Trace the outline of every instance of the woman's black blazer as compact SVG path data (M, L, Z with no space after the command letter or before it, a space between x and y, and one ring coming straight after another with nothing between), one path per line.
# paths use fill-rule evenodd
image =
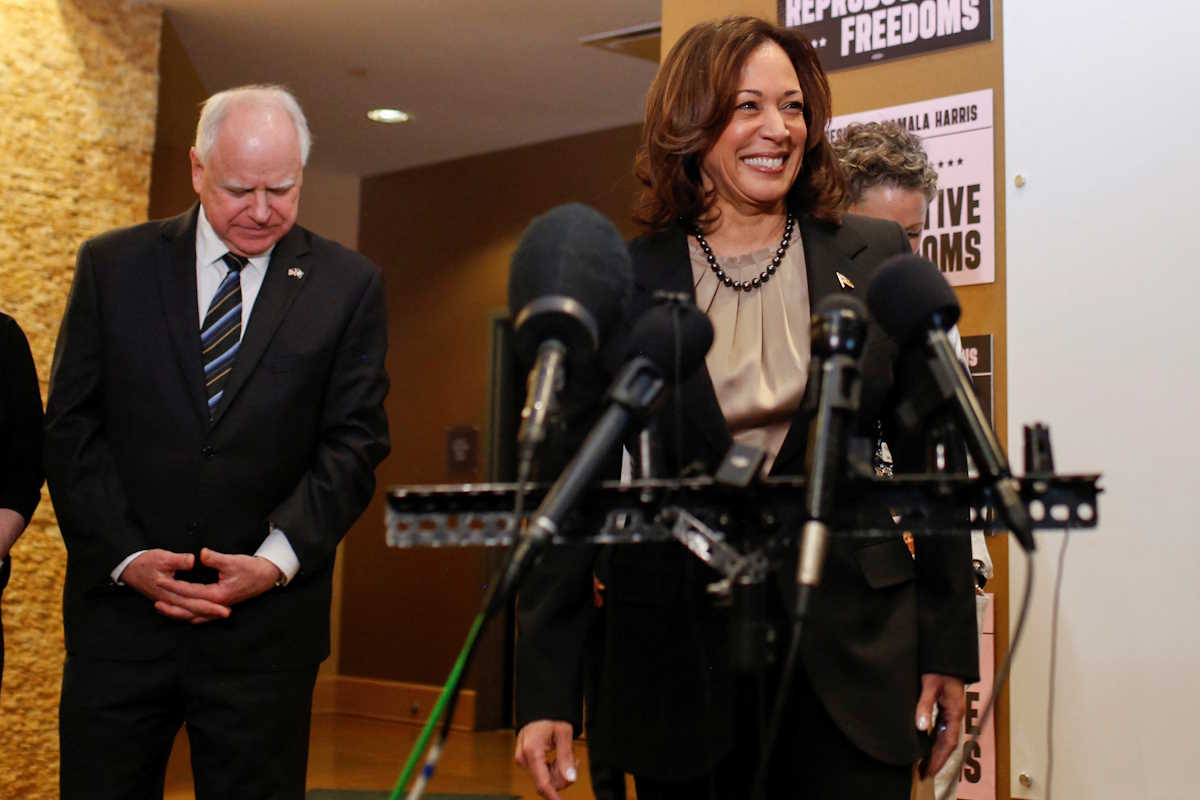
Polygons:
M580 733L585 672L593 670L588 743L594 757L636 774L681 779L705 773L732 748L736 735L737 676L727 662L728 612L712 606L704 589L716 576L676 544L614 546L601 553L564 547L550 552L520 591L518 607L517 725L540 719L569 720ZM978 663L970 548L967 536L922 538L914 560L897 534L875 539L833 537L822 581L813 601L802 646L802 667L835 723L861 750L886 763L912 763L921 749L913 720L923 672L976 678ZM910 252L903 231L893 223L849 215L840 226L803 217L798 221L807 267L811 308L832 293L850 291L863 298L875 270L889 256ZM668 463L701 462L713 471L733 443L706 369L699 369L664 406L658 417ZM630 247L637 284L635 305L648 305L654 290L693 292L686 232L676 228L632 241ZM866 434L889 420L898 347L872 321L862 361L863 393L858 428ZM804 474L809 414L800 408L771 470L774 475ZM921 470L920 454L892 444L898 469ZM593 604L592 574L601 570L607 588L602 611ZM682 437L669 431L681 419Z

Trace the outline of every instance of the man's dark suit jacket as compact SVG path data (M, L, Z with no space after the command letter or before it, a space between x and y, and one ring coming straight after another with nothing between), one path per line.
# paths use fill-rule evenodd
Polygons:
M565 549L553 551L522 589L519 608L518 723L550 718L571 721L579 733L581 683L592 588L591 573L599 564L606 582L604 661L599 666L599 698L589 730L589 748L607 763L647 777L682 780L706 773L733 747L736 731L737 678L727 663L728 618L707 599L704 586L716 576L677 545L613 546L596 561ZM878 760L895 764L914 763L921 750L913 721L922 672L974 677L978 670L969 540L966 536L920 539L915 561L897 534L883 539L853 540L834 536L826 562L823 581L813 600L801 652L804 669L831 718L855 745ZM902 230L896 224L849 215L840 227L804 218L798 220L807 266L811 307L834 292L853 291L862 298L877 266L889 256L910 252ZM667 464L701 462L713 472L733 442L706 369L700 369L659 414L660 430L669 432L682 413L684 453L673 453L673 435L662 436ZM632 242L630 249L642 304L653 290L693 292L686 233L676 228ZM862 361L863 395L857 430L871 435L877 419L887 421L897 347L872 321ZM771 471L774 475L804 474L809 418L803 406L796 414ZM895 454L899 468L922 469L903 449ZM854 283L854 290L840 288L838 271Z
M389 384L385 372L386 320L380 271L366 259L296 225L276 244L215 419L209 421L202 375L195 262L196 205L186 214L99 236L83 244L53 363L46 427L46 465L50 490L68 551L64 617L68 654L109 659L148 660L168 655L197 659L222 668L268 670L315 664L329 653L328 617L335 547L374 492L373 469L389 450L383 402ZM269 523L284 531L301 565L291 583L234 606L230 618L194 625L160 616L146 597L111 580L110 572L133 551L154 548L198 554L203 547L230 554L253 554L267 536ZM182 578L208 582L216 574L200 567Z

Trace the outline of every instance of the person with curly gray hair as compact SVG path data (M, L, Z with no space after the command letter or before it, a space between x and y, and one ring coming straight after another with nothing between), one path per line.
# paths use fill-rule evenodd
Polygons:
M928 206L937 193L938 175L931 164L919 138L897 123L851 123L833 145L848 180L847 210L853 213L895 221L904 228L914 252L918 252Z

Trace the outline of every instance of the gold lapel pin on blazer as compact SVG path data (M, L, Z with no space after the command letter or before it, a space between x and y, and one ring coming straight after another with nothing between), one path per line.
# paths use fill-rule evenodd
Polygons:
M836 272L837 279L842 289L854 289L855 287L854 283L846 276L840 272Z
M303 278L304 274L303 270L298 267L290 267L287 273L289 277L298 280Z

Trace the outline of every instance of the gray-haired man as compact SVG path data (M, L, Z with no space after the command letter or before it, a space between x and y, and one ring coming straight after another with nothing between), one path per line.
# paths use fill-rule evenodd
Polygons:
M188 729L197 798L303 798L311 696L318 664L329 652L328 614L335 547L374 492L373 469L389 450L384 412L386 320L379 270L365 259L294 224L310 137L300 106L284 89L259 86L216 94L205 103L191 156L193 184L200 202L182 216L105 234L83 244L55 355L47 413L47 476L69 555L64 607L67 650L60 719L63 798L161 797L166 759L180 725Z

